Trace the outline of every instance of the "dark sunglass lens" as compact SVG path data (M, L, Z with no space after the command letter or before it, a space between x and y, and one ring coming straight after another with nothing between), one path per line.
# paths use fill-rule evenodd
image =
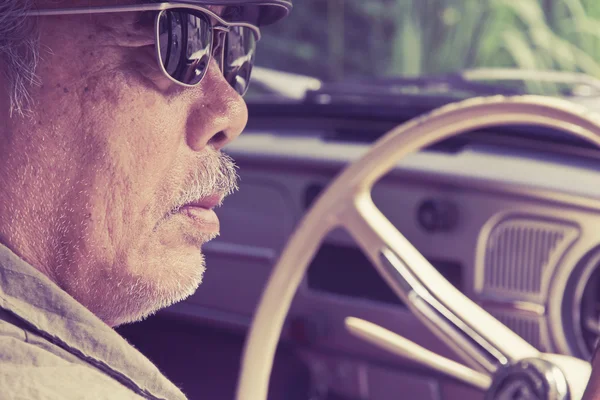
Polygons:
M256 34L252 29L245 27L232 27L230 31L227 35L224 62L224 74L227 80L236 91L241 95L245 94L249 85L252 68L254 64L256 45Z
M159 48L161 60L166 71L172 78L182 83L189 85L197 84L205 74L208 68L210 57L210 48L212 40L212 30L208 18L200 14L192 14L188 11L176 10L168 10L160 13L158 26L159 32Z
M181 48L183 40L181 18L180 14L172 12L162 12L159 16L158 33L158 44L162 63L168 74L172 76L177 69L181 55Z

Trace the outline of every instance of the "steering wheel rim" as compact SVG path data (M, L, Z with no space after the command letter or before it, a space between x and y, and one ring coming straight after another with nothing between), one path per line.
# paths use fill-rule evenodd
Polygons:
M540 352L469 299L445 279L410 243L375 206L370 196L371 188L405 156L441 140L477 129L510 125L534 125L557 129L594 143L600 147L600 116L585 108L565 100L536 96L495 97L477 98L448 105L413 120L392 130L383 137L359 160L347 167L322 194L298 225L274 268L258 305L245 346L236 396L237 400L266 400L273 360L284 322L294 296L310 262L326 235L334 229L342 227L347 230L392 288L397 284L381 265L382 249L389 249L402 261L410 265L419 264L419 271L412 271L417 278L428 283L450 309L458 313L464 321L485 327L484 339L496 346L511 362L540 356ZM453 348L475 368L493 373L494 369L457 345ZM584 387L575 387L571 389L574 398L582 398Z

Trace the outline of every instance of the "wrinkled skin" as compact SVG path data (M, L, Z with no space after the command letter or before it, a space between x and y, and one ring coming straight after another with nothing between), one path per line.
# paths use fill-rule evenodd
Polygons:
M219 150L242 132L247 120L247 109L241 97L227 84L214 61L200 85L194 88L180 88L161 74L155 61L152 25L135 13L45 17L38 19L42 58L38 71L43 86L32 88L33 104L31 118L9 117L9 101L4 89L0 96L0 241L47 276L82 304L111 326L137 320L193 293L201 282L204 266L201 245L218 234L218 224L194 225L177 207L186 201L217 192L224 195L235 187L235 174L231 162L221 156ZM74 1L39 3L39 7L73 7L82 3ZM108 0L98 1L97 5L112 5ZM7 83L0 78L0 87L5 88Z

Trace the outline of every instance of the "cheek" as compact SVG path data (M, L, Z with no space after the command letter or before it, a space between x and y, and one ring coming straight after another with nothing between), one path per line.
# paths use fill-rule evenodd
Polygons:
M121 108L118 112L124 114L124 122L114 129L121 129L121 137L127 136L125 140L118 140L116 151L120 152L124 166L130 173L135 186L143 193L147 193L146 200L152 200L151 194L155 194L165 180L169 179L178 160L182 145L185 143L183 129L185 118L168 113L169 107L162 101L151 102L147 98L143 103L143 109L134 115L129 114L125 108Z
M141 85L132 77L122 76L118 79L112 79L113 84L100 86L96 84L90 92L90 104L83 108L89 111L85 118L89 125L88 134L96 138L106 156L101 158L102 165L98 169L104 172L104 176L97 177L98 198L103 198L107 224L113 240L128 242L144 236L139 233L150 231L164 211L159 203L166 193L175 189L174 183L175 167L178 163L182 146L185 142L184 128L186 119L182 108L170 104L160 94Z

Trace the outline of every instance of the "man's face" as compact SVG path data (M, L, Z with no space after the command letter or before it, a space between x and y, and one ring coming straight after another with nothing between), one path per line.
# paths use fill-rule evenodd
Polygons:
M247 110L242 98L227 84L214 61L198 88L181 88L160 73L155 57L152 19L136 13L39 17L42 59L37 72L43 85L31 91L35 103L32 120L12 118L5 127L6 161L0 168L1 182L11 189L5 197L29 199L19 204L6 200L0 212L0 239L33 265L41 269L66 291L106 322L113 325L135 320L192 294L201 281L204 267L201 245L219 234L218 221L210 209L236 187L234 164L218 150L239 135L247 122ZM61 5L77 6L75 2Z

